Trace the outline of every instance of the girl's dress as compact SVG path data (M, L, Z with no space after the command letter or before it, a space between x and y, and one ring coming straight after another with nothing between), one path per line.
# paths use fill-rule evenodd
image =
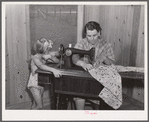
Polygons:
M38 57L39 59L41 58L37 55L35 55L32 57L31 64L31 71L28 83L27 87L30 89L32 87L39 89L43 89L43 87L38 85L38 73L36 73L36 71L38 68L34 62L33 59L34 57ZM42 62L43 62L43 61L42 60Z

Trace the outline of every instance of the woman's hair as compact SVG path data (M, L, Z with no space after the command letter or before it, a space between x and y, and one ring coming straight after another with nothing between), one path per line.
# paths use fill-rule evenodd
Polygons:
M85 26L84 31L86 35L87 28L89 30L95 30L93 29L97 30L98 33L99 31L101 35L101 32L102 28L101 28L99 23L98 25L98 23L94 21L92 21L88 22Z
M49 41L46 40L48 39L46 39L42 37L43 38L41 38L38 40L36 42L34 46L34 51L35 49L36 53L43 54L45 53L44 43Z

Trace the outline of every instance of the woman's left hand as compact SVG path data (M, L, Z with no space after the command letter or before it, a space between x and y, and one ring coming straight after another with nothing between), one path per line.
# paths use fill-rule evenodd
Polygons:
M92 65L95 67L106 60L106 57L104 53L102 52L97 58L94 64Z

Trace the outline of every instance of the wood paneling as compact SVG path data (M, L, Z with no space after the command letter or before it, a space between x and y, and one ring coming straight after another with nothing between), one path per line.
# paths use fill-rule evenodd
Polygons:
M102 30L102 38L103 38L112 44L114 51L117 65L130 66L137 66L135 65L142 67L144 63L144 58L140 56L144 55L143 47L144 43L142 43L144 38L144 12L144 6L138 5L88 5L90 6L85 6L85 13L84 22L86 23L89 21L94 21L98 22L101 26ZM141 44L141 47L138 45ZM141 61L139 61L140 59L141 57Z
M78 7L78 11L79 11L77 15L77 42L81 40L83 37L83 32L82 32L84 25L84 6L83 5L79 5Z
M7 5L6 8L6 50L7 48L6 58L7 62L6 67L6 73L7 89L6 91L7 97L6 99L7 103L11 105L24 102L30 100L28 95L26 91L26 85L28 80L29 72L27 60L29 59L29 55L30 55L28 51L28 42L30 41L30 37L27 29L28 23L26 15L29 9L27 9L25 5Z
M136 66L136 55L137 51L138 39L139 23L140 19L140 10L141 6L134 6L134 8L133 20L132 29L131 41L130 56L130 60L129 65L132 66Z
M139 66L144 67L144 59L143 61L144 57L144 52L145 54L144 47L144 41L145 43L144 38L144 22L145 24L144 17L144 8L145 7L141 6L140 19L139 23L138 36L138 42L136 54L136 66Z

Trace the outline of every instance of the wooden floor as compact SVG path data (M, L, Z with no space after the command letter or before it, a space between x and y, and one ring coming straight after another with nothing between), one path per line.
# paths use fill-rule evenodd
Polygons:
M123 102L122 106L117 110L144 110L144 104L134 99L129 97L124 94L123 95ZM26 102L28 103L22 103L20 106L19 104L5 108L8 110L30 110L31 104L31 102ZM43 110L51 110L51 102L48 100L44 99L44 103ZM93 110L93 107L92 109L91 104L86 104L85 109L86 110Z
M129 97L124 94L123 95L123 102L122 106L117 110L144 110L144 104L136 100ZM85 108L85 110L93 110L91 106L92 105L86 105ZM44 109L45 110L49 110L50 108L50 106L44 106L43 110Z

